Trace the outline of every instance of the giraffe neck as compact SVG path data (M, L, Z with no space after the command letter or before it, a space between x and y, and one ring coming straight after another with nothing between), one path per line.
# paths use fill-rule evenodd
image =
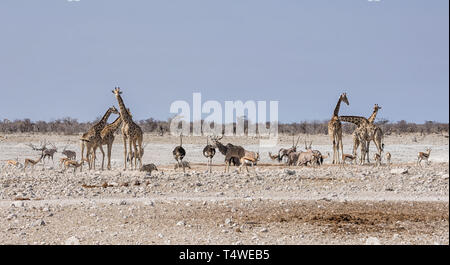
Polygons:
M110 131L116 131L119 127L122 122L122 120L120 116L117 119L107 126Z
M96 124L96 126L100 126L104 127L102 126L106 125L108 119L112 112L111 108L110 110L109 108L108 110L104 115L100 121Z
M341 101L342 101L341 97L339 97L339 99L334 110L333 116L338 116L340 108Z
M379 108L375 108L372 114L371 115L368 119L369 123L373 123L374 122L377 115L378 109Z
M120 109L120 116L122 117L122 121L126 123L127 123L133 120L132 119L126 108L124 103L120 95L116 95Z
M348 122L355 124L358 126L364 125L369 123L368 122L366 118L359 116L339 116L339 118L341 121Z

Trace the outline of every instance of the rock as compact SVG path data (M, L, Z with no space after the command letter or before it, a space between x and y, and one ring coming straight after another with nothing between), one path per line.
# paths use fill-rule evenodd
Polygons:
M443 180L444 179L449 179L449 174L445 174L441 176Z
M378 238L374 237L370 237L366 239L365 245L379 245L381 244Z
M152 201L147 201L149 202L145 202L144 205L153 206L154 206L154 202Z
M267 228L263 228L259 231L262 232L268 232L268 229Z
M47 224L43 221L45 220L35 220L37 221L33 222L32 226L44 226Z
M288 175L295 175L296 173L296 171L295 170L285 169L284 172L285 173Z
M8 215L6 219L9 220L10 220L17 217L17 215L15 214L12 214Z
M400 168L393 168L395 169L391 169L390 172L392 174L406 174L408 173L408 169Z
M180 221L175 225L180 226L185 226L186 225L185 221Z
M127 204L126 201L122 200L120 203L120 205L126 205Z
M80 243L79 239L77 237L73 236L69 238L65 241L65 245L79 245Z
M232 222L230 218L226 218L228 219L225 219L225 224L227 224L228 225L232 223Z

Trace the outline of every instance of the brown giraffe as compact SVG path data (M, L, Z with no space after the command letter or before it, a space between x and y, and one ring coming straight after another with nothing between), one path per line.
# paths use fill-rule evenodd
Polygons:
M141 154L143 154L142 150L143 134L142 130L132 119L132 117L125 106L121 96L122 92L119 87L117 87L112 91L118 101L120 109L120 115L122 119L122 127L121 129L123 137L124 145L124 170L126 170L127 157L127 153L126 140L129 139L129 149L131 154L132 148L133 146L134 150L134 154L140 154L136 157L139 159L139 169L142 165L141 157L142 158ZM135 169L137 169L137 159L134 159ZM132 161L130 158L130 166L132 169Z
M377 104L375 104L371 116L367 120L367 124L365 120L361 120L357 121L358 125L353 134L353 155L356 156L357 148L361 143L361 156L360 163L362 164L366 158L363 157L367 156L367 160L370 164L369 155L369 147L372 140L377 144L378 142L377 148L379 146L383 147L381 142L383 135L381 129L377 126L373 124L378 112L381 107ZM345 116L340 116L345 118L346 120Z
M367 155L367 160L370 164L369 157L369 149L368 151L370 141L374 141L378 151L381 158L381 153L383 150L384 145L382 142L383 134L381 128L374 124L369 123L368 119L364 117L358 116L339 116L340 120L345 122L349 122L358 126L354 133L354 143L361 143L361 164Z
M104 153L103 149L101 145L101 135L100 137L101 132L106 125L109 117L112 113L119 114L118 110L112 105L107 111L99 122L98 122L87 131L89 132L84 133L81 138L81 161L83 161L84 155L84 148L86 148L86 158L88 159L89 169L94 168L95 170L95 156L96 148L99 147L103 155ZM103 165L102 168L103 171Z
M115 134L118 129L122 123L122 119L120 115L116 120L106 126L105 127L101 132L102 145L107 145L107 150L108 162L107 169L111 171L111 158L112 146L115 139ZM102 161L102 167L103 169L104 160L104 156L103 154ZM128 108L128 112L130 113L130 111Z
M328 134L330 135L333 145L333 159L332 163L335 164L340 162L340 158L339 149L340 148L341 154L343 154L342 135L342 127L341 123L339 119L339 113L340 105L342 101L348 105L349 105L348 99L347 98L346 93L342 93L340 96L333 113L333 115L331 119L328 124Z

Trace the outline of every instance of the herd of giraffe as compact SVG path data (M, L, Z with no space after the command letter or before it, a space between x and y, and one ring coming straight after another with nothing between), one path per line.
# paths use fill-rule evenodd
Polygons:
M60 161L66 168L71 167L82 169L84 162L88 163L89 169L95 169L96 151L98 147L102 154L102 160L101 169L104 170L105 153L102 146L107 145L107 169L111 171L111 154L116 132L120 126L123 139L124 151L124 170L127 170L127 162L130 162L130 169L138 169L149 172L157 169L154 164L141 165L144 152L143 139L143 131L134 121L129 109L124 105L121 88L117 87L112 91L119 105L119 111L113 106L109 108L100 120L81 136L81 159L79 163L75 159L75 155L71 153ZM381 108L378 104L374 105L372 114L367 118L360 116L339 116L340 107L342 102L350 106L346 93L341 93L331 118L328 124L328 132L332 141L333 153L332 164L340 164L344 165L347 160L353 162L357 160L357 150L360 149L359 164L370 163L369 154L370 141L374 142L377 149L374 158L376 165L380 165L384 146L382 129L374 123L377 113ZM257 153L246 150L242 147L231 144L223 145L218 141L222 138L212 137L213 144L209 144L207 139L207 145L203 150L203 154L208 160L207 166L211 173L212 159L216 152L216 147L225 156L226 172L231 164L241 167L245 165L248 173L247 164L255 165L259 158L259 152ZM327 156L323 156L318 150L312 150L310 145L306 152L296 152L298 140L296 145L288 149L281 149L275 157L269 153L271 159L280 161L284 158L288 158L287 165L300 165L314 162L320 165ZM355 124L356 128L352 134L353 142L353 154L343 154L342 127L341 121ZM182 160L186 155L186 151L182 146L182 135L180 135L180 145L173 150L173 155L177 163L176 168L181 167L185 173L185 167L190 168L189 163ZM49 150L45 146L41 148L31 147L42 152L38 160L26 159L24 164L33 166L47 156L53 157L56 148ZM417 163L419 167L422 160L428 161L431 151L428 147L427 152L419 152ZM111 123L107 122L112 113L120 115ZM389 166L391 161L391 154L387 151L385 156ZM8 160L6 164L17 165L18 161ZM74 152L65 149L65 152Z
M346 93L342 93L339 98L331 118L328 124L328 131L333 144L333 164L345 163L345 160L349 159L353 160L356 159L357 148L360 147L360 163L363 164L366 158L368 163L370 163L369 154L370 141L374 141L378 152L374 158L377 161L381 161L381 154L383 151L384 146L383 139L383 133L380 127L374 124L378 111L382 108L375 103L371 116L367 118L360 116L339 116L339 112L341 101L349 105ZM342 133L342 128L341 121L355 124L357 126L352 135L353 139L353 155L343 154ZM391 154L389 152L385 155L390 158L387 160L390 161Z

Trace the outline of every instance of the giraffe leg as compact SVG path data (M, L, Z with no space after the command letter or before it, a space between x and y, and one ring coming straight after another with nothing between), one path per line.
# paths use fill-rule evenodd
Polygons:
M336 164L336 143L333 139L333 159L332 164Z
M143 148L142 144L143 140L142 137L138 138L138 142L139 154L139 168L143 167L142 166L142 162L143 150Z
M368 140L367 143L366 152L367 160L369 161L370 157L369 151L370 145L370 140ZM369 163L371 162L367 162Z
M101 169L103 172L104 168L104 161L105 153L103 149L102 145L99 145L99 148L102 154L102 165Z
M112 143L108 143L107 149L108 159L108 164L107 166L108 170L111 170L111 155L112 147Z
M83 155L84 151L84 143L85 142L81 141L81 161L83 161L84 157L84 153Z
M132 149L133 143L131 136L129 139L129 149L130 157L132 157L134 156L131 156ZM130 160L130 167L131 171L133 169L132 162L132 158Z
M127 140L126 142L127 138L126 136L123 136L124 152L124 170L128 169L127 168Z
M135 155L134 164L134 168L136 171L137 167L137 162L138 158L140 161L140 152L138 152L138 149L136 144L136 140L133 140L133 146Z

